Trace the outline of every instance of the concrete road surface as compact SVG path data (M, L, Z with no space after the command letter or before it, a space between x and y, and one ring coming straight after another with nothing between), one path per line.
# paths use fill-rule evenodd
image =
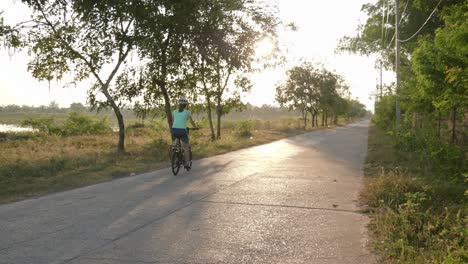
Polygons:
M0 263L24 264L60 263L81 264L114 263L120 264L141 263L325 263L377 263L376 257L368 250L367 217L361 213L356 201L362 184L362 164L366 154L368 121L363 121L349 126L313 132L263 145L196 161L191 172L183 172L175 177L166 169L38 198L0 206Z

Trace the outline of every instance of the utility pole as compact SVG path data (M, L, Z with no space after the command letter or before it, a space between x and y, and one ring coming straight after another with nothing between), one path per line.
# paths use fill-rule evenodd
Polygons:
M382 99L383 93L383 79L382 81L383 77L383 62L381 58L380 65L380 99Z
M399 14L399 0L395 0L395 43L396 61L396 65L395 69L396 73L396 86L395 95L396 101L395 105L396 115L396 126L398 130L401 120L401 111L399 101L400 75L399 77L400 65L400 46L399 37L400 33L399 28L399 19L400 21Z

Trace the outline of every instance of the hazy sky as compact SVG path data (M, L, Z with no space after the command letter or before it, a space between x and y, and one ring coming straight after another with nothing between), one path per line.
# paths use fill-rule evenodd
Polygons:
M351 89L352 96L357 97L371 110L374 102L368 98L375 89L378 73L374 66L374 60L370 58L344 54L335 54L335 49L339 39L343 36L353 34L360 21L365 22L366 17L360 10L363 4L376 1L375 0L278 0L279 16L286 22L294 22L299 29L294 32L288 31L280 32L280 42L287 47L287 64L281 68L265 70L254 75L254 87L250 95L245 100L255 105L270 104L274 103L275 86L277 82L285 79L285 71L290 67L296 64L302 59L324 64L328 69L333 70L344 76ZM67 106L73 102L86 103L86 97L87 83L71 88L63 88L61 83L49 83L36 81L27 70L28 56L25 52L16 52L0 50L0 105L14 104L23 105L47 105L52 101L56 101L62 106ZM0 10L5 11L3 15L7 23L14 23L28 18L27 10L19 1L3 0L0 3ZM393 74L387 72L384 77L384 82L393 81Z

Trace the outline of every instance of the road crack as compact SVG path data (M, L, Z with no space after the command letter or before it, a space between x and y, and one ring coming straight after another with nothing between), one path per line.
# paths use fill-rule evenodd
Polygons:
M289 208L299 209L312 210L333 211L351 213L363 214L365 212L362 210L354 210L340 209L332 208L316 207L300 206L290 205L270 204L254 203L232 202L213 201L205 200L201 200L198 202L205 203L225 204L234 205L256 206L272 207Z

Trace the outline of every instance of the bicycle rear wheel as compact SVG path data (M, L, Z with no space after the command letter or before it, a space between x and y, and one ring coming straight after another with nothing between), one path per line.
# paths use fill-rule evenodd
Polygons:
M178 154L176 151L173 151L171 157L171 165L172 171L175 177L177 175L180 169L179 155Z

